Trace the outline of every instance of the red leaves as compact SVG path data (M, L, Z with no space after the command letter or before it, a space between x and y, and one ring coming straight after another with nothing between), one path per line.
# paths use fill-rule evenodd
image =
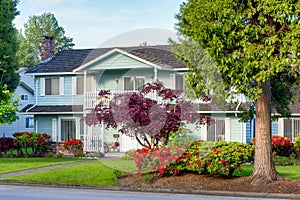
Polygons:
M153 83L147 83L141 91L137 92L125 93L119 94L104 90L99 91L99 97L100 103L92 109L91 113L84 118L82 118L89 126L104 123L107 128L119 128L119 131L125 134L138 137L147 134L153 139L157 141L154 145L163 140L167 144L170 132L176 132L184 122L199 125L212 122L211 118L203 115L199 115L195 110L195 105L191 102L185 100L179 92L171 89L165 88L161 82L155 82ZM146 140L148 139L144 137L139 140ZM146 145L150 144L150 142L146 141Z

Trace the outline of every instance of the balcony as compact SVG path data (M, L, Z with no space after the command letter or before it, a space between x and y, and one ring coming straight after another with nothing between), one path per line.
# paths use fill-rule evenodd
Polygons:
M86 92L84 96L84 110L91 109L95 108L95 107L99 102L100 101L98 96L98 92ZM110 101L114 96L115 95L127 93L138 92L136 91L121 91L113 90L115 91L110 91L111 95L110 94L110 98L105 99L105 104L109 104ZM156 99L156 93L150 93L145 96L152 99Z

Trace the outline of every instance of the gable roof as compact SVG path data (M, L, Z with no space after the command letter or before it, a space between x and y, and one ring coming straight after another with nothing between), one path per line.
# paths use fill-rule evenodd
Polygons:
M25 89L30 93L33 95L34 95L34 90L32 88L22 81L21 81L19 85Z
M184 63L175 58L171 50L171 47L167 45L161 45L159 46L153 46L131 47L109 48L83 49L77 49L65 50L61 51L54 56L50 61L39 64L26 73L58 73L67 72L71 73L82 66L92 62L96 60L101 56L110 55L110 52L115 52L117 48L119 53L125 52L133 58L139 58L140 61L144 61L146 63L151 63L154 65L166 68L175 69L180 69L185 68Z

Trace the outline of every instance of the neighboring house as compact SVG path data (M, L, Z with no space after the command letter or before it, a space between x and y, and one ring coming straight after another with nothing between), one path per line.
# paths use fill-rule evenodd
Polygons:
M49 56L44 56L41 63L26 73L34 77L34 83L35 93L33 106L29 106L23 109L23 114L35 115L35 127L36 131L51 134L54 141L63 141L73 137L79 138L84 140L85 150L90 151L99 150L100 145L99 141L112 142L118 140L120 143L120 150L123 151L139 147L135 139L122 135L118 138L112 137L117 135L117 130L107 130L100 126L89 127L80 119L91 111L95 106L98 101L98 91L105 89L114 92L124 92L137 90L148 82L152 82L156 80L162 81L167 87L175 89L184 89L184 81L183 74L188 70L183 63L174 58L169 46L152 46L90 49L65 50L53 55L53 38L49 37L45 37L42 47L46 48L41 52L46 52ZM198 139L211 140L215 141L220 140L248 142L254 134L254 124L249 122L247 123L240 123L237 118L238 108L242 104L246 104L246 102L236 103L237 104L229 103L224 110L214 106L209 103L201 104L199 108L200 112L215 118L215 123L210 126L203 125L200 130L193 130L194 134ZM274 131L278 129L277 134L282 134L286 128L281 129L280 124L287 126L279 122L273 123ZM104 133L104 139L101 133Z
M19 104L18 109L21 110L25 107L31 104L32 106L34 99L34 92L33 88L34 84L34 80L33 77L25 75L24 74L27 70L27 68L22 68L17 71L20 77L20 83L17 87L15 91L15 99L19 97ZM18 112L18 117L20 118L13 123L11 125L7 124L0 126L0 137L12 137L13 133L17 132L30 131L28 132L34 131L34 120L33 115L28 114L24 115L20 115Z

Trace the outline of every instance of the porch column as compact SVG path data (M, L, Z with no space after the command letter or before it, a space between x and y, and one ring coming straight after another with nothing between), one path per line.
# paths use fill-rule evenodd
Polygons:
M84 69L84 74L83 89L84 103L83 109L85 110L88 106L87 105L87 100L86 87L87 83L86 85L87 75L86 69L85 71Z
M84 70L84 91L83 91L85 95L86 91L86 87L87 83L86 85L87 76L87 72L88 71Z
M154 81L157 81L158 80L157 76L157 72L158 72L157 68L154 68Z
M83 124L83 134L84 146L84 150L87 151L88 150L87 147L87 139L88 141L87 134L87 127L86 122L82 122ZM83 115L84 119L86 117L86 113L84 113Z

